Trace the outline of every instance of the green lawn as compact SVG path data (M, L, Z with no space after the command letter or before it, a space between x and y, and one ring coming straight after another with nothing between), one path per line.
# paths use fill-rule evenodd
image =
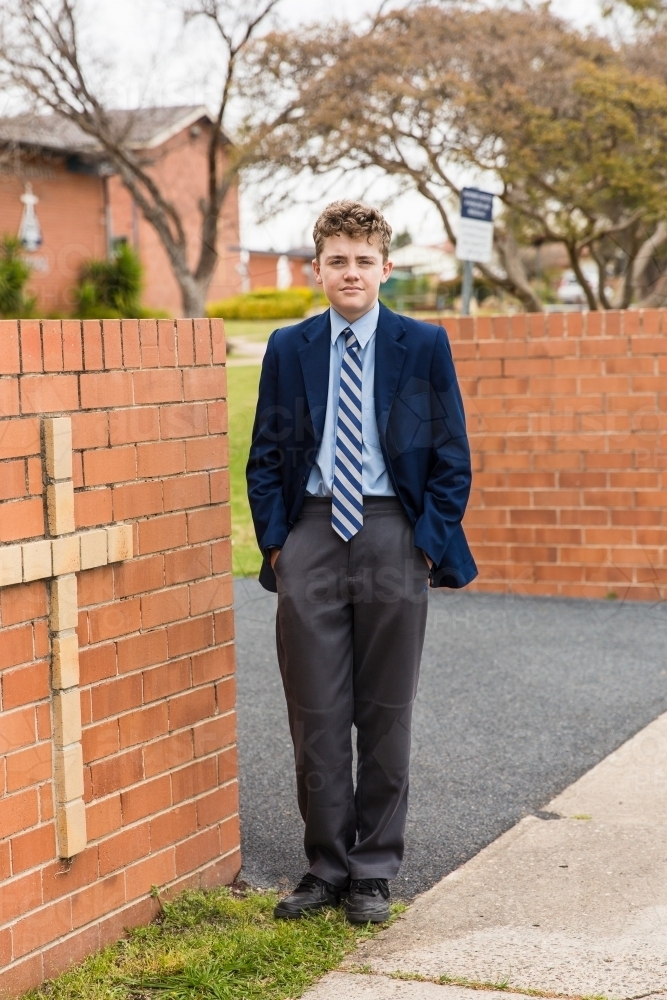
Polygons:
M225 320L225 327L227 338L240 338L251 341L266 341L274 330L280 327L289 326L302 321L301 319L275 319L271 320Z
M251 892L244 896L234 895L227 887L203 891L185 891L170 903L164 903L161 917L152 925L134 930L125 939L92 956L79 965L27 995L25 1000L261 1000L292 1000L302 994L317 978L336 966L361 940L375 932L370 928L354 928L347 923L341 910L331 910L301 921L276 921L272 915L276 894ZM397 904L394 913L405 908Z
M227 368L230 459L230 484L232 515L232 534L233 574L241 576L257 576L261 563L261 557L256 541L247 497L245 472L256 405L260 370L260 365L246 365Z

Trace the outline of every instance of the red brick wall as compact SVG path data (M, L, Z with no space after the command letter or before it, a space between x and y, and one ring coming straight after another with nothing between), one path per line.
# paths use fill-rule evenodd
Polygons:
M602 598L611 595L655 601L667 595L667 314L666 310L433 320L449 331L465 402L474 464L473 489L464 525L480 570L474 589L529 594Z
M230 882L240 867L236 774L233 630L224 330L221 321L104 322L0 322L0 544L44 534L40 415L72 415L77 528L129 520L134 526L134 557L127 562L78 573L81 693L88 846L69 866L57 859L54 828L47 590L43 581L0 590L0 993L17 994L121 934L124 927L148 921L156 911L150 888Z
M100 177L88 176L67 171L64 160L53 157L46 160L36 155L30 166L33 192L39 199L36 212L42 231L43 244L35 253L26 255L35 265L28 283L28 291L37 297L41 313L70 313L73 308L73 291L82 261L91 258L105 258L107 250L103 181ZM17 236L23 208L20 198L26 185L22 178L4 173L0 175L0 235Z

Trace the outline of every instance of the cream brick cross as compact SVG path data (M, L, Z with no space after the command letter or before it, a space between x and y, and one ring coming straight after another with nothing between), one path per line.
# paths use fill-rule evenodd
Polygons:
M74 520L74 495L72 475L72 430L69 416L42 420L42 447L46 478L46 490L48 537L37 541L0 546L0 588L42 579L50 581L51 686L52 690L53 750L56 825L59 857L70 858L83 851L87 842L85 811L79 678L77 572L128 559L133 556L133 533L131 524L119 524L104 528L76 532Z

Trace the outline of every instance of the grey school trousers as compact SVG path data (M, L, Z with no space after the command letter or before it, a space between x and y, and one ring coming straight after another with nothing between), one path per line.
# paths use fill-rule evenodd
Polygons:
M427 614L428 567L421 551L415 548L412 528L397 498L364 498L364 526L348 543L342 540L331 527L331 500L306 497L301 515L288 537L275 565L278 593L277 648L294 748L299 808L305 823L304 846L312 873L336 885L345 885L349 878L395 878L402 862L407 808L412 705L415 697ZM357 787L353 786L351 728L357 728Z

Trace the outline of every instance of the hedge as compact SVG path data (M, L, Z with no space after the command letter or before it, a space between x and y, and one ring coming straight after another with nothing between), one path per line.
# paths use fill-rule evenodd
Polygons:
M282 290L273 288L259 289L255 291L230 297L216 303L211 303L207 308L208 317L232 320L303 318L315 302L315 294L312 289L305 287L298 287Z

